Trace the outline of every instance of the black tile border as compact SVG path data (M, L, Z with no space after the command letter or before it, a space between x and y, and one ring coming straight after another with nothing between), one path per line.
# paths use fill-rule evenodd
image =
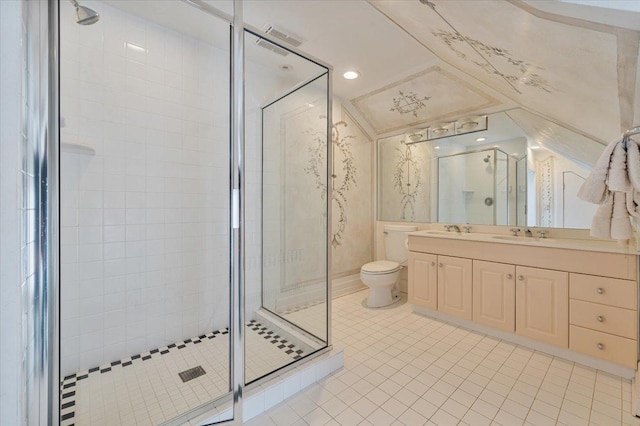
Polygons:
M185 348L188 344L195 345L207 340L213 339L219 336L230 334L228 328L215 331L157 348L100 366L66 376L61 382L60 414L61 426L75 426L76 383L87 378L91 375L108 373L115 368L123 368L154 358ZM298 348L293 344L255 320L252 320L245 326L283 351L295 361L303 357L304 351Z

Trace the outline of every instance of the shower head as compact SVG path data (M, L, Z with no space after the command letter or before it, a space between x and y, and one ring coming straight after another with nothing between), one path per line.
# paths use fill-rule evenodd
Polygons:
M96 23L100 19L100 15L95 11L85 6L80 6L76 0L70 0L76 9L76 20L78 24L85 25L90 25Z

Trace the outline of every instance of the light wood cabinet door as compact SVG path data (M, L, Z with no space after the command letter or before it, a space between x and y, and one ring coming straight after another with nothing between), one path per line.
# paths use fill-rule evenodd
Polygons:
M486 325L509 332L515 332L515 265L473 260L473 320L478 323Z
M438 256L438 272L437 276L438 288L437 292L438 296L438 310L451 315L465 319L472 320L472 260L454 257Z
M432 254L413 252L408 252L408 301L413 304L435 310L437 309L437 256Z
M562 347L568 347L569 314L568 303L568 273L559 271L536 268L516 266L516 333L536 340Z

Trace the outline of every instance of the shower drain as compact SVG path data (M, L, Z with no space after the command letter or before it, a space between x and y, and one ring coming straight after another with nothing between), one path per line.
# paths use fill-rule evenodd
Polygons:
M205 370L200 366L199 366L192 368L179 373L178 373L180 377L183 382L187 382L196 378L202 376L206 374Z

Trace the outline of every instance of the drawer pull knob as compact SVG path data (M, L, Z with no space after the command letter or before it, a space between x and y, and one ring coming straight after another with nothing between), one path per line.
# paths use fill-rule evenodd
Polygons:
M597 288L597 290L596 290L598 294L602 294L604 293L604 289L602 288Z
M605 318L602 316L597 316L597 321L600 322L604 322Z
M511 279L513 278L512 274L508 274L507 273L506 278L510 280Z
M604 348L604 344L600 343L599 344L598 342L597 347L599 350L603 350Z
M435 262L431 262L431 266L435 266Z
M439 267L443 267L443 263L439 263L438 265Z
M522 281L524 280L524 276L522 275L518 275L518 280Z

